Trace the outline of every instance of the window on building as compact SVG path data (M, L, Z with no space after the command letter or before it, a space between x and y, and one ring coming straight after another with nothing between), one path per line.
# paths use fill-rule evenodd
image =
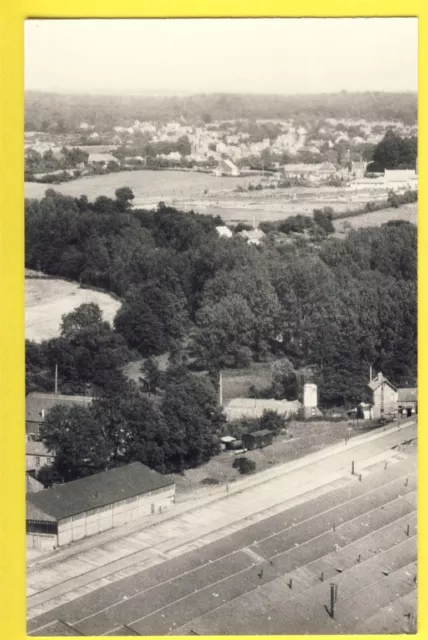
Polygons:
M40 457L36 457L36 466L40 466Z

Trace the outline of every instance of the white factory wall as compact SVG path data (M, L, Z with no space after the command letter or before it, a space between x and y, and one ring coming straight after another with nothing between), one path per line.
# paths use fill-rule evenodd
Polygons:
M124 500L68 518L62 519L58 522L58 546L62 546L74 541L90 536L109 529L133 522L146 516L163 512L168 509L175 499L175 485L171 485L161 489Z
M37 549L41 551L49 551L55 549L57 545L57 536L54 534L28 533L26 535L26 547L28 548Z

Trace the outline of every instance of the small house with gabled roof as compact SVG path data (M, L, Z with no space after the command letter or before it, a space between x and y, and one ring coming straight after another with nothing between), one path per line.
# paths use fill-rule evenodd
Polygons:
M371 379L368 385L371 398L370 398L372 406L372 417L375 419L385 416L388 414L395 414L397 410L397 389L382 373L378 373L377 376Z

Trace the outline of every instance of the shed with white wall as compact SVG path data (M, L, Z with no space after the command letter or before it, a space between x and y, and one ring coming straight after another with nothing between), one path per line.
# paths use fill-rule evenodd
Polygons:
M43 549L62 546L83 538L165 511L175 502L175 484L173 479L151 470L141 463L137 462L47 489L27 496L27 546Z

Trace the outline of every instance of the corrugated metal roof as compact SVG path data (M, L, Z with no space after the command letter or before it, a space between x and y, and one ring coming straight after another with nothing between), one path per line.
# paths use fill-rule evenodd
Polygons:
M156 472L139 462L130 464L113 469L71 482L54 486L38 493L27 496L27 506L32 505L57 520L84 512L174 484L174 479Z
M28 634L34 636L42 637L49 636L47 637L64 636L80 636L84 635L76 629L70 625L63 622L59 620L57 620L36 631Z

